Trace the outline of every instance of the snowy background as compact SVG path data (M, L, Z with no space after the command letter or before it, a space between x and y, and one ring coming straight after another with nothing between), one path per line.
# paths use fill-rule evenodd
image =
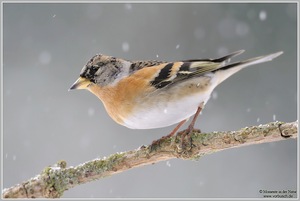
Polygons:
M4 102L4 130L3 173L4 187L9 187L38 174L45 167L63 159L71 166L99 157L104 157L116 152L131 150L169 133L174 126L160 129L146 130L131 130L115 123L107 114L103 106L93 94L81 90L68 92L69 87L76 80L83 65L96 53L100 53L128 59L145 59L172 60L219 57L230 52L245 48L246 52L234 61L284 50L283 55L273 61L248 68L234 75L216 89L202 114L198 119L197 126L205 132L237 129L247 126L267 123L276 120L289 122L297 120L297 68L296 61L297 15L296 4L229 3L219 4L69 4L11 4L6 3L3 8L4 82L3 94ZM110 197L146 197L181 198L262 197L258 190L297 190L297 140L287 140L282 142L272 143L228 150L203 157L198 161L185 161L176 159L135 169L107 178L76 187L65 192L63 197L99 198Z

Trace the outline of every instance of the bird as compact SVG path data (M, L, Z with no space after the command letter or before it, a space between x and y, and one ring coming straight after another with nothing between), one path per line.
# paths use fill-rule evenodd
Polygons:
M282 51L237 62L231 63L231 59L243 53L246 50L240 50L218 58L181 60L172 62L152 60L128 60L102 54L97 54L90 59L82 69L78 78L69 90L80 89L85 89L91 92L101 100L108 114L115 122L131 129L150 129L166 127L176 124L178 125L165 137L170 137L174 135L189 118L193 116L192 120L185 131L185 135L191 134L198 116L208 101L215 87L232 75L244 68L252 65L270 61L282 54Z

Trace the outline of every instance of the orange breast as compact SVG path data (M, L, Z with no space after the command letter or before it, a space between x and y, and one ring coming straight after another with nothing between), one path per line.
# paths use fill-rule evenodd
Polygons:
M149 87L149 82L152 80L163 66L159 65L160 66L145 68L140 70L128 77L121 79L117 84L113 86L109 86L101 87L97 85L91 85L89 88L90 91L100 99L103 103L107 112L113 120L122 125L125 119L131 114L146 95L156 89L150 85Z

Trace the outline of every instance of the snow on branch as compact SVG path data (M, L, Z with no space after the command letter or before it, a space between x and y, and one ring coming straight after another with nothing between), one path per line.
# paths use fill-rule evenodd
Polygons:
M135 150L120 153L116 153L106 158L89 161L74 167L67 167L66 161L60 161L53 166L45 168L40 174L24 182L3 190L2 195L3 198L57 198L62 196L63 192L78 185L126 171L126 170L175 158L191 160L197 160L202 156L230 148L236 148L248 145L258 144L284 140L298 137L298 121L289 123L277 122L272 122L264 125L254 126L243 128L237 131L214 132L208 133L200 133L196 131L193 132L190 139L186 137L181 143L181 137L175 136L168 138L161 138L155 143L148 146L142 146Z

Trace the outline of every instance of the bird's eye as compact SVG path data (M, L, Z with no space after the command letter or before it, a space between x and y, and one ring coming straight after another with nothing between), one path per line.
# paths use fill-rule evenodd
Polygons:
M99 68L98 66L92 66L90 69L90 74L93 75L96 73Z

